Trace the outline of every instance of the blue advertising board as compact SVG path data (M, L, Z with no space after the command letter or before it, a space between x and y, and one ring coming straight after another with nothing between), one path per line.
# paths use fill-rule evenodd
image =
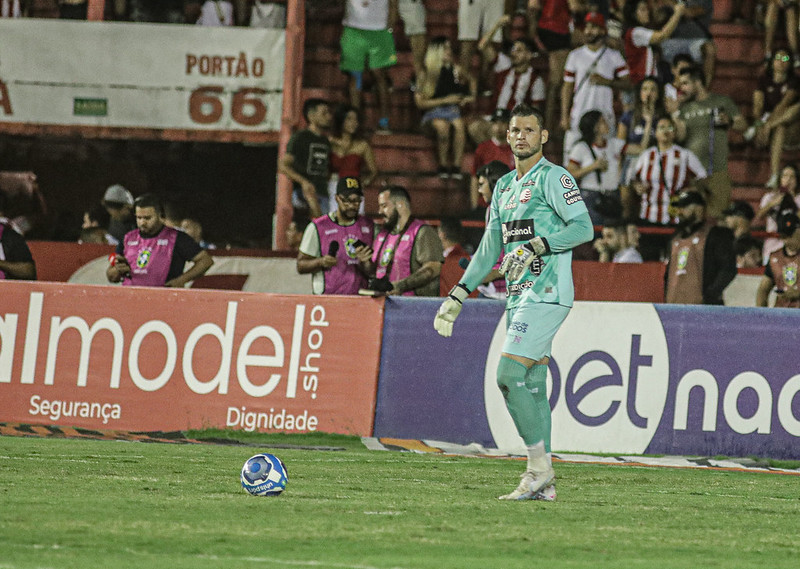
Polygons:
M800 364L794 354L800 343L800 310L680 306L633 303L578 302L555 338L548 376L549 395L553 412L553 448L560 451L747 456L752 455L800 459ZM502 303L468 299L449 339L439 337L431 325L441 299L392 299L386 303L383 344L375 426L375 436L428 439L465 444L473 442L511 452L524 451L494 381L505 331Z

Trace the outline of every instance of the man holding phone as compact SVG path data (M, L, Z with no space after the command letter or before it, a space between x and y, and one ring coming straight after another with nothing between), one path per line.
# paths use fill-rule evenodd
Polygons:
M367 267L373 252L371 247L374 234L374 225L371 219L358 214L363 197L360 181L353 177L344 177L337 182L336 195L337 210L315 219L307 226L302 238L297 259L297 270L299 274L312 274L312 290L314 294L333 294L354 295L367 285Z

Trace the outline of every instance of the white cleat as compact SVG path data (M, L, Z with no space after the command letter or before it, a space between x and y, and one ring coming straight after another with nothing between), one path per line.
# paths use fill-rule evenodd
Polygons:
M511 493L497 498L503 500L525 500L536 499L535 496L547 487L552 485L555 478L555 474L552 468L547 471L539 473L535 473L531 471L527 471L521 475L521 481L518 487Z
M546 501L551 502L556 501L556 491L555 484L550 484L540 491L535 494L532 498L532 500Z

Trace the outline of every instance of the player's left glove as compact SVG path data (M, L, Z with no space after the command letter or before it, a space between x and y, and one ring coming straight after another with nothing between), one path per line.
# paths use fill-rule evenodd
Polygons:
M450 293L438 310L434 320L434 328L442 337L450 337L452 333L454 321L458 316L462 308L463 301L467 298L470 292L463 284L459 283L451 289Z
M513 281L518 280L534 261L537 258L547 252L548 248L546 243L542 238L537 236L506 254L499 268L499 272L507 277L507 279Z

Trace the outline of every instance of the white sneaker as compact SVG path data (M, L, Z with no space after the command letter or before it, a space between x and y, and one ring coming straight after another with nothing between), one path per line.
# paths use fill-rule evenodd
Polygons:
M497 499L504 500L523 500L534 499L535 495L553 483L555 475L552 468L547 471L540 473L535 473L531 471L527 471L521 475L521 481L517 488L512 492Z
M532 498L532 500L548 501L551 502L556 501L556 489L555 484L550 484L540 491L535 494Z

